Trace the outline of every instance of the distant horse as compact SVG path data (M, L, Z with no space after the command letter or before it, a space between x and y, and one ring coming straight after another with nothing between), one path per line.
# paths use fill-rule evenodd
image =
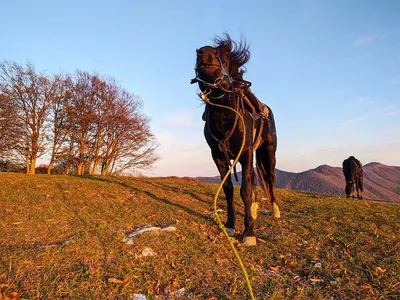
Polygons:
M245 127L238 120L237 114L228 109L214 106L207 102L203 117L205 121L204 134L211 151L212 157L218 169L222 181L231 166L231 160L237 157L241 147L244 131L246 136L244 149L239 159L242 169L242 180L240 194L244 203L245 211L244 229L242 241L244 245L255 245L254 222L257 216L256 187L256 175L253 165L253 155L255 151L256 161L256 169L265 194L270 199L274 218L280 218L280 212L274 190L276 179L275 174L277 139L274 117L270 108L259 101L249 88L251 83L242 78L244 71L241 67L250 59L250 53L245 42L241 41L239 43L232 41L228 34L224 34L222 38L217 36L214 40L214 46L205 46L196 50L197 56L195 68L196 76L191 83L197 82L201 91L200 95L213 103L229 107L239 112L244 119ZM235 224L235 208L233 198L233 187L230 175L223 186L227 204L227 221L225 225L226 230L230 236L234 236Z
M363 170L360 161L355 158L354 156L350 156L349 158L343 161L343 173L345 177L346 184L345 189L346 197L348 198L353 196L354 192L354 183L356 188L357 194L357 198L361 200L363 199Z

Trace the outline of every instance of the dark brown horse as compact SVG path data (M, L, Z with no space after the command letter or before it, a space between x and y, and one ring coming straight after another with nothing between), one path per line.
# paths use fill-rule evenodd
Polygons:
M352 197L354 193L354 184L357 192L357 198L361 200L363 199L363 170L360 161L353 156L350 156L349 158L343 161L343 173L345 177L346 184L345 189L345 193L347 198Z
M245 226L242 242L246 245L255 245L254 222L257 216L256 187L256 175L253 165L253 155L255 151L256 161L256 169L265 194L270 199L274 218L280 218L280 213L273 187L276 181L275 172L277 140L274 117L270 108L258 101L257 97L249 90L250 83L242 78L244 71L241 67L250 59L250 53L245 42L235 43L227 33L221 37L215 37L213 46L204 46L197 50L197 57L195 69L196 76L191 83L197 82L201 91L200 95L206 102L204 136L211 150L212 157L223 180L230 167L231 161L237 157L242 144L245 131L245 142L244 149L239 159L242 169L242 180L240 194L245 206ZM225 227L229 235L233 236L235 227L235 208L233 198L233 185L230 175L223 187L227 203L227 220ZM244 126L234 112L228 109L212 106L213 103L229 107L239 112L244 120Z

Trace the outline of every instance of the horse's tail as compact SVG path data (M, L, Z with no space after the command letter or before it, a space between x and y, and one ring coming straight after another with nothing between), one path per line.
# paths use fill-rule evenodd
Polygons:
M256 163L256 167L258 178L262 188L264 195L265 198L269 198L269 188L265 179L266 174L264 166L257 160Z
M256 155L256 167L258 178L265 196L264 197L270 200L272 204L277 201L277 199L274 194L273 188L274 188L276 182L276 178L274 170L274 167L268 165L272 162L267 162L268 159L269 158L263 155Z
M274 187L275 189L276 179L275 169L276 163L276 158L275 154L277 146L277 140L275 124L274 117L271 109L268 106L269 113L267 119L268 120L265 125L268 132L272 137L272 139L266 137L263 143L257 148L256 153L256 167L259 179L266 198L270 201L272 209L273 215L276 218L280 218L279 203L279 198L275 196Z

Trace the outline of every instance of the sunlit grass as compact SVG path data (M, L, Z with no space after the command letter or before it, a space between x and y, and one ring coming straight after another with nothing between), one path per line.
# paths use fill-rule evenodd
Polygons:
M9 174L0 172L0 290L3 297L33 299L37 298L128 299L137 293L145 294L148 299L178 298L183 299L246 299L248 294L242 274L233 254L210 214L216 185L175 178L111 178ZM256 223L258 242L257 247L245 248L236 243L249 274L256 299L376 299L397 299L400 294L400 236L400 205L331 197L278 189L277 194L282 200L282 220L274 220L268 213L268 204L264 202ZM177 232L145 233L136 237L132 246L123 242L125 235L134 228L146 225L177 226ZM243 209L238 188L235 193L238 212L238 236L243 227ZM144 257L140 254L146 246L157 252L156 256ZM218 205L225 210L225 204L222 196Z

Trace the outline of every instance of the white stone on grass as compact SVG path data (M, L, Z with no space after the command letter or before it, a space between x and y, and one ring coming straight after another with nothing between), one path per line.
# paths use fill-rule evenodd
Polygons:
M174 232L178 229L174 226L167 226L169 227L161 228L160 231L170 232Z
M137 294L133 294L131 297L131 300L145 300L147 299L145 295L136 293Z
M157 254L154 250L149 247L146 247L142 250L141 255L141 256L145 257L152 256L156 256Z
M159 233L160 231L169 232L173 232L177 230L178 229L174 226L169 226L164 228L152 226L153 225L144 225L146 226L139 227L134 229L134 230L127 234L123 241L128 244L133 244L133 239L138 235L142 234L146 232L154 232Z

